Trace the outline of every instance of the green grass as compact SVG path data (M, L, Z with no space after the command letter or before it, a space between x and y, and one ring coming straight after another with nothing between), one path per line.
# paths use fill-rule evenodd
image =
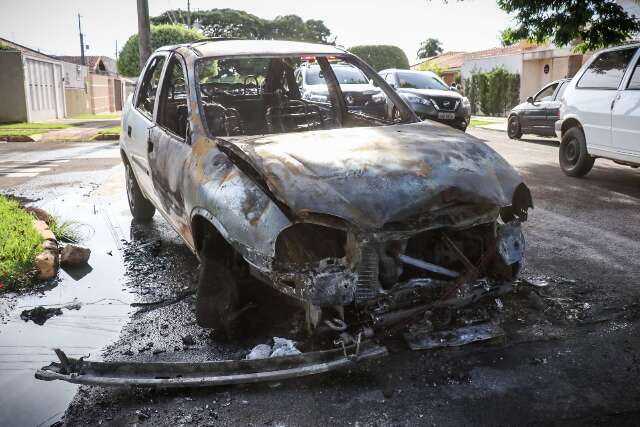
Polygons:
M20 122L18 123L6 123L0 124L0 130L7 129L23 129L27 130L40 129L66 129L74 126L70 124L56 123L34 123Z
M47 224L57 240L70 242L77 243L80 238L80 234L78 230L78 223L70 221L65 221L61 222L54 217L50 216Z
M43 240L39 233L32 227L33 216L25 211L18 202L0 195L0 282L2 286L1 291L14 289L31 280L34 270L35 257L42 251Z
M82 114L72 117L74 119L119 119L121 115L115 114Z
M121 131L121 126L115 126L110 128L104 129L99 131L98 134L111 134L120 135Z
M472 119L469 124L471 127L475 127L480 126L493 124L500 123L495 121L490 121L482 120Z
M0 129L0 137L5 136L30 136L30 135L46 133L48 131L44 130L14 130Z

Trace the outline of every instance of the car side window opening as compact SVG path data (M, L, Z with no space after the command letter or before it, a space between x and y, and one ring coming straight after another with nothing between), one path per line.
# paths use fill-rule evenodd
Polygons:
M161 74L165 60L165 56L155 56L149 66L142 81L139 92L137 97L136 108L149 118L151 119L153 115L154 106L156 98L156 93L159 85Z
M562 96L568 85L568 81L565 81L561 82L555 98L556 100L560 100Z
M327 129L340 127L387 124L387 98L381 89L372 85L366 73L354 65L342 62L329 65L329 60L336 62L341 59L302 55L294 57L255 57L205 58L197 61L196 68L200 111L211 136L239 136ZM335 77L338 84L327 84ZM325 72L333 73L330 80ZM337 95L342 94L342 101Z
M601 53L590 65L577 83L577 88L604 89L613 90L618 89L628 65L637 50L635 47L631 49L622 49Z
M185 139L186 137L188 117L187 86L186 74L182 62L178 59L177 55L173 55L168 65L164 80L162 87L162 92L159 99L158 117L157 124L180 138Z
M535 96L534 101L536 102L545 101L549 101L553 99L553 95L558 85L557 83L548 86L542 90Z
M627 89L634 90L640 90L640 60L638 60L637 64L636 64L628 84Z

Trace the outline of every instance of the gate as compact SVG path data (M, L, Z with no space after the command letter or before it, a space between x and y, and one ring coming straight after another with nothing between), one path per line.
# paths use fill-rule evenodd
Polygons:
M25 57L25 75L27 94L28 116L30 121L39 121L64 118L64 98L62 80L62 73L61 64Z

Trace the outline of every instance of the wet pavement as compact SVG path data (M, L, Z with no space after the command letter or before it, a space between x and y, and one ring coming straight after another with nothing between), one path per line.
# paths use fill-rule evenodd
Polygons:
M55 359L49 348L57 345L76 357L90 353L93 360L208 360L243 356L249 348L270 335L295 336L299 321L297 313L276 300L262 299L281 316L263 322L271 328L241 343L230 343L195 325L193 289L197 280L197 261L159 214L148 224L133 224L126 203L121 167L106 154L113 152L113 146L59 148L47 153L31 153L20 157L43 161L56 152L70 161L33 178L15 178L13 191L30 198L41 198L37 206L59 208L61 217L87 223L88 246L92 247L91 272L77 281L63 271L59 285L41 294L2 299L3 322L0 326L0 369L13 369L0 379L0 387L19 390L19 394L0 397L0 425L48 425L59 418L72 398L64 417L64 425L287 425L557 425L636 425L640 410L640 276L638 207L640 203L640 173L600 160L586 180L564 178L557 165L557 143L547 139L507 140L503 133L486 130L472 130L517 167L532 190L536 206L524 228L529 244L523 278L513 293L484 305L484 310L501 321L506 336L498 341L432 351L410 352L401 340L387 340L391 356L343 372L274 384L165 391L76 387L60 382L35 382L32 371ZM79 310L67 309L41 326L19 320L20 310L38 305L64 305L77 299L83 304Z

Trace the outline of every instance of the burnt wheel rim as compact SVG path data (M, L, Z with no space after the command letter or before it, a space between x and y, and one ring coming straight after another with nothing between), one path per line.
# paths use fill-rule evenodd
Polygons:
M129 204L132 209L134 207L133 190L133 186L134 184L132 174L130 167L127 166L126 171L126 188Z
M566 163L570 166L575 166L578 162L580 155L580 151L579 147L578 142L575 138L571 138L573 139L568 140L565 147L564 152L564 156Z

